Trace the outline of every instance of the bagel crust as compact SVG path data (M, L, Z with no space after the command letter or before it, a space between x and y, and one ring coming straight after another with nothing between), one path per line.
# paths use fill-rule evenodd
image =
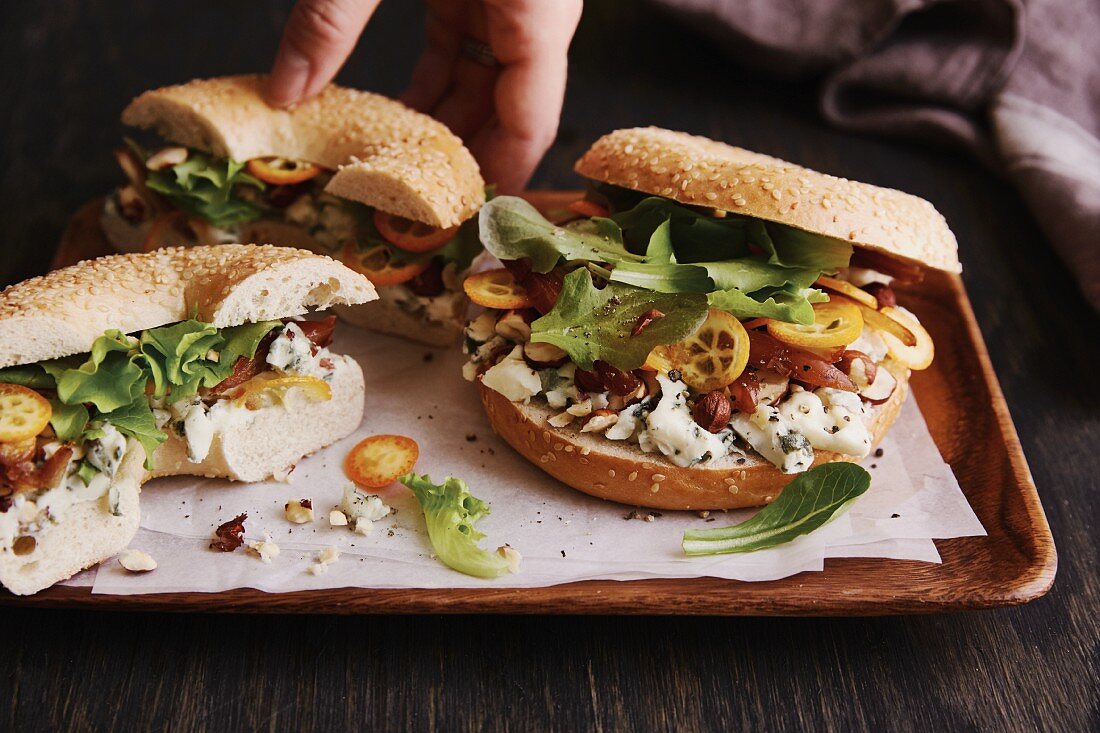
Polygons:
M0 368L87 352L97 338L110 328L132 333L193 318L221 327L304 314L310 308L359 304L378 298L369 280L331 258L303 250L262 245L231 244L189 248L168 248L141 254L114 255L86 261L8 287L0 295Z
M685 203L771 221L838 239L892 257L951 272L961 272L956 239L942 215L928 201L906 193L824 174L775 158L702 137L653 127L617 130L599 139L576 163L575 171L586 178Z
M501 394L483 385L479 375L477 387L492 429L526 459L550 475L571 487L596 497L634 506L672 510L710 510L754 507L770 503L797 474L786 474L759 456L751 456L741 465L730 459L714 465L684 468L674 464L658 453L643 453L636 444L609 440L597 433L581 433L572 427L555 428L546 421L552 413L546 405L514 403ZM888 400L875 408L869 430L875 447L896 419L908 392L908 376L905 371L893 372L899 383ZM837 461L857 462L861 459L828 451L816 450L814 466Z
M325 188L330 193L436 227L452 227L473 216L484 202L484 183L475 159L456 136L441 123L398 102L379 95L329 84L316 96L287 111L270 107L262 97L263 75L246 75L199 80L145 92L132 101L121 116L126 125L155 130L166 140L239 161L272 156L304 160L337 172Z

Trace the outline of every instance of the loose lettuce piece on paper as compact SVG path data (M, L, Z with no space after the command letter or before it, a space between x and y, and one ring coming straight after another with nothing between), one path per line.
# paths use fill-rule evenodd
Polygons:
M600 262L641 261L644 257L629 253L623 245L619 229L608 218L585 221L570 227L557 226L546 220L536 208L522 199L510 196L501 196L488 201L479 212L479 230L481 241L489 252L502 260L531 259L533 271L545 273L554 268L560 260L584 260Z
M147 181L148 187L166 196L177 208L205 219L216 227L224 228L254 220L263 213L260 207L240 197L235 189L239 186L249 186L263 191L266 184L243 171L246 164L227 159L215 159L195 151L190 151L188 159L182 163L163 170L150 172Z
M750 552L783 544L818 529L845 510L858 497L868 490L871 480L870 474L857 464L839 462L822 465L801 474L785 487L773 503L765 507L749 520L729 527L686 531L683 538L683 548L686 555L707 555Z
M592 369L594 361L602 360L624 371L640 367L655 346L677 342L692 334L705 320L707 312L707 295L697 293L664 294L614 282L608 283L602 290L596 288L587 269L578 269L566 276L561 293L553 310L533 323L531 341L552 343L567 352L572 360L584 369ZM639 317L651 309L659 310L665 315L655 320L636 336L630 334Z
M479 547L478 543L486 536L473 526L490 513L489 505L472 495L466 483L462 479L447 477L441 485L434 484L429 476L408 473L398 479L413 492L423 511L430 540L437 557L449 567L465 574L482 578L494 578L510 571L508 563L502 555Z

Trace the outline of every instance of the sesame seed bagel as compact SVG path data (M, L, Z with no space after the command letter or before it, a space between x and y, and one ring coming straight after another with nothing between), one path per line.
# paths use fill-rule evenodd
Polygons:
M174 431L168 431L168 439L154 452L153 470L144 469L145 451L135 439L128 440L126 451L112 482L120 497L117 517L108 510L105 497L75 504L60 522L49 524L35 534L34 550L21 556L9 551L0 552L0 584L19 596L35 593L118 554L130 544L139 528L139 488L150 479L167 476L198 476L253 482L287 474L301 459L351 434L361 423L365 379L357 362L342 356L342 360L330 383L331 400L306 402L289 409L279 404L244 413L246 419L227 431L215 433L207 458L196 464L187 459L187 443Z
M308 309L363 303L378 297L368 279L328 257L303 250L262 245L231 244L192 248L167 248L148 253L107 256L82 262L9 287L0 294L0 368L87 352L97 338L110 328L131 333L193 318L221 327L304 314Z
M671 510L706 510L754 507L770 503L796 475L782 473L777 467L755 454L750 454L742 464L731 456L708 466L679 467L659 453L643 453L637 444L610 440L597 433L582 433L575 427L555 428L547 422L554 413L545 403L514 403L501 394L483 385L478 377L478 388L484 408L494 431L526 459L563 483L590 495L628 505ZM904 371L891 369L899 381L888 401L874 407L870 430L873 445L877 445L896 419L908 393L908 374ZM815 454L814 465L837 461L857 461L861 459L819 449Z
M775 158L698 136L653 127L617 130L599 139L576 163L575 171L586 178L678 201L779 223L834 238L899 259L951 272L961 272L956 239L943 217L928 201L902 192L827 175Z
M458 138L441 123L398 102L376 94L330 85L315 97L289 110L271 108L260 93L264 76L248 75L205 79L148 91L135 98L121 115L124 124L154 130L169 141L239 161L272 156L303 160L337 171L325 189L330 193L436 227L453 227L473 215L484 201L484 183L474 158Z

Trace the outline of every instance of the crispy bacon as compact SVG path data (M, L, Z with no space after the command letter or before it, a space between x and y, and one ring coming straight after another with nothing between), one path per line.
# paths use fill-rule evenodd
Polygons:
M49 458L40 462L33 459L27 459L0 463L0 485L8 489L18 491L47 489L58 485L63 478L73 454L73 447L64 444Z
M230 375L219 384L205 392L203 394L221 395L251 379L266 369L266 360L271 342L277 337L278 331L273 329L261 340L253 358L239 357ZM330 316L318 321L287 319L283 322L294 322L312 343L314 353L317 349L326 347L331 343L336 321L336 316Z

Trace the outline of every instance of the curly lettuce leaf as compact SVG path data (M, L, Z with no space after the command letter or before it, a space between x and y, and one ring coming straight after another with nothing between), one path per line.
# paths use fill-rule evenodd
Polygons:
M52 411L50 423L60 441L77 441L84 433L90 419L90 414L86 406L81 403L70 405L65 404L55 398L50 400Z
M195 151L190 151L188 158L182 163L160 171L150 171L146 182L149 188L164 195L179 209L202 218L219 228L224 228L254 220L261 216L262 211L260 207L240 197L236 189L239 185L263 190L266 184L243 171L246 164L228 159L215 159Z
M423 511L430 541L437 557L449 567L465 574L482 578L495 578L509 571L508 563L500 554L483 549L477 544L486 536L473 525L490 513L489 505L473 496L464 480L448 476L441 485L434 484L429 476L407 473L398 480L411 490Z
M706 320L707 295L696 293L668 294L655 292L611 281L602 289L596 289L587 270L579 268L565 277L561 293L555 306L549 313L533 322L531 340L553 344L567 352L572 360L584 369L592 369L595 360L602 360L622 370L630 370L642 366L651 350L656 346L680 341L695 331ZM632 335L632 329L640 316L651 309L659 310L664 316L655 320L637 335Z
M534 271L542 273L550 272L561 260L583 260L599 262L640 261L645 258L630 253L624 247L618 227L609 219L586 220L569 227L560 227L548 222L534 206L522 199L510 196L501 196L488 201L479 212L479 232L482 243L489 252L502 260L530 259Z
M220 329L194 319L142 332L140 338L133 338L115 330L108 331L94 342L90 353L0 370L0 381L56 391L56 398L50 398L53 409L51 424L61 440L80 442L96 437L87 427L108 420L123 433L138 440L146 450L146 466L150 467L153 450L168 437L156 425L145 388L152 382L154 397L166 397L173 401L194 394L200 386L214 386L231 374L236 361L240 356L253 357L265 334L281 325L281 321L267 321Z
M100 412L109 412L144 397L144 391L147 380L144 359L136 352L137 341L117 330L108 330L94 342L91 351L83 361L77 356L41 362L41 367L55 379L58 399L66 405L91 404Z

